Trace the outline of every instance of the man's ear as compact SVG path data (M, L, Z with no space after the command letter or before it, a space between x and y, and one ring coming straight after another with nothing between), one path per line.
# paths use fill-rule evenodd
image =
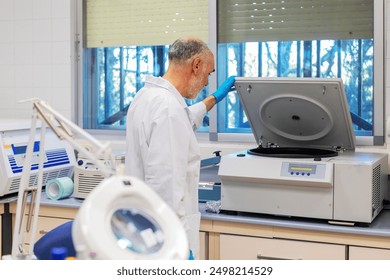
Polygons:
M198 57L196 57L192 62L192 69L195 74L199 73L199 72L201 68L201 64L202 62L200 58Z

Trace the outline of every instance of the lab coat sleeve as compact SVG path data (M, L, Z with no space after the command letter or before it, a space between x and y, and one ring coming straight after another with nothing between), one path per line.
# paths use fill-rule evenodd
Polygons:
M162 198L177 214L182 219L186 214L185 212L184 197L186 185L186 176L188 161L189 147L190 137L189 133L193 133L189 127L188 120L180 118L176 115L163 116L153 121L152 129L149 141L145 170L145 177L146 183L154 189Z
M203 119L207 113L206 106L203 102L199 102L195 104L188 107L191 113L193 121L193 129L196 130L201 127Z

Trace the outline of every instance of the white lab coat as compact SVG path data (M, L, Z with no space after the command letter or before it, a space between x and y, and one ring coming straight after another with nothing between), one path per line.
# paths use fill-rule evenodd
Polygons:
M135 176L143 180L159 194L173 209L181 220L187 233L191 249L195 258L199 258L199 238L200 216L198 205L198 189L200 166L200 153L198 143L194 132L200 125L206 113L206 105L202 102L188 107L183 98L173 85L163 78L148 76L145 81L145 86L136 95L128 111L127 117L125 173L129 175Z

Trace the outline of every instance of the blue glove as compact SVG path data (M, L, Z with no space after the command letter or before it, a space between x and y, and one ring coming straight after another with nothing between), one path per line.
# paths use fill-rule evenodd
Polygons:
M225 80L222 85L218 88L216 92L212 94L216 99L216 103L220 102L223 98L224 99L231 90L234 85L236 76L231 76Z

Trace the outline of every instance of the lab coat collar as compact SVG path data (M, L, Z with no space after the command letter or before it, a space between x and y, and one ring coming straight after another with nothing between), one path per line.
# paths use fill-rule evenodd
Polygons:
M153 86L163 88L167 90L174 95L174 96L182 106L183 108L187 108L188 107L182 96L174 86L167 80L161 77L147 76L146 76L145 80L145 84L148 85L148 84Z

